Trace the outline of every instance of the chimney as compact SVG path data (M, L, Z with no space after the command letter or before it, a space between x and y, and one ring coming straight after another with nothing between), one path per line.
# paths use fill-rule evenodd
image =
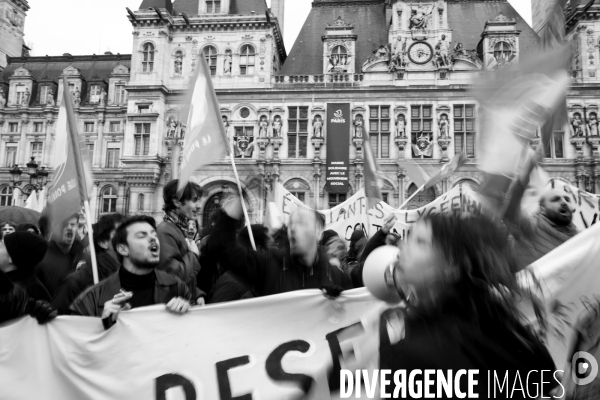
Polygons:
M282 35L283 37L284 29L284 18L285 0L271 0L271 10L272 14L276 17L279 23L279 27Z

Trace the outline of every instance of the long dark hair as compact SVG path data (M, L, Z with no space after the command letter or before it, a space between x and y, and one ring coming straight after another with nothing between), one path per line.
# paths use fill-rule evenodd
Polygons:
M506 328L513 330L520 324L521 315L517 307L517 302L524 298L531 300L541 326L545 326L545 320L539 301L531 291L521 288L514 273L516 262L512 248L505 231L486 216L463 216L446 214L430 216L423 219L431 225L433 243L457 275L450 295L461 310L461 314L471 320L481 321L486 320L505 321Z

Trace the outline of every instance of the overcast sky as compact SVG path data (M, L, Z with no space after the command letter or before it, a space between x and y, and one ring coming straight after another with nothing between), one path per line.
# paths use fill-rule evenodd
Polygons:
M126 6L135 11L143 0L28 0L30 6L25 27L25 41L33 50L34 56L71 54L75 55L94 54L101 54L107 51L125 54L131 53L132 27L127 17ZM285 46L288 54L310 10L312 0L287 0L284 33ZM508 0L531 25L531 0Z

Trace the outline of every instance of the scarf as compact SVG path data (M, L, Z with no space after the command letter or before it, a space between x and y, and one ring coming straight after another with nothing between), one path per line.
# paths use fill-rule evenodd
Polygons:
M170 222L176 225L183 233L186 239L188 236L188 228L190 219L180 213L176 210L173 210L165 214L164 221Z

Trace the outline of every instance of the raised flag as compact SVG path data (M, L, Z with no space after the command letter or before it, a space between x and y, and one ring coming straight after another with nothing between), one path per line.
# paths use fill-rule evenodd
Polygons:
M448 163L443 165L441 169L437 171L434 175L430 177L425 184L424 190L428 189L432 187L439 182L453 175L458 168L463 165L466 159L465 153L463 151L462 153L455 155L452 160Z
M427 174L419 164L409 162L400 163L404 169L405 169L410 180L419 188L424 187L431 177Z
M566 70L566 61L570 54L570 46L564 46L551 52L545 53L520 64L487 74L475 87L474 94L481 107L483 129L478 137L477 146L477 156L480 161L479 169L486 174L486 180L480 193L487 199L488 207L495 213L502 214L505 200L512 183L522 172L527 163L527 149L541 128L543 141L549 140L545 137L551 134L553 125L551 119L556 114L561 115L560 110L565 107L566 92L570 79ZM553 124L557 123L563 118L556 117Z
M381 193L382 181L380 177L380 171L372 152L369 133L365 132L364 150L365 154L364 170L365 188L365 193L367 200L368 208L375 207L383 198Z
M182 152L181 171L179 178L179 189L184 188L194 171L203 166L219 160L228 155L230 151L227 137L220 113L219 107L210 72L203 57L197 59L198 68L191 85L191 96L186 127L186 135Z
M54 162L52 183L48 188L48 195L46 211L53 231L59 235L63 223L69 218L81 210L84 200L87 200L87 188L81 158L78 134L73 129L75 123L72 111L68 112L68 107L72 107L72 98L68 89L63 89L63 96L56 124L56 139L53 157ZM69 88L66 81L62 88Z

